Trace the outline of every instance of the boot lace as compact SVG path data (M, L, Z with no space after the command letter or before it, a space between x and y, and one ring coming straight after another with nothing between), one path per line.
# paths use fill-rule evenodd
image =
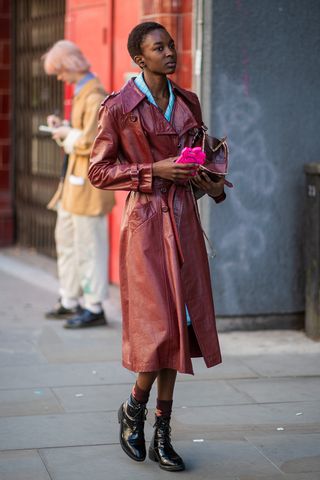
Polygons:
M171 431L171 427L169 421L171 420L169 419L158 417L155 422L154 427L158 429L159 433L161 432L161 436L167 437L170 441Z

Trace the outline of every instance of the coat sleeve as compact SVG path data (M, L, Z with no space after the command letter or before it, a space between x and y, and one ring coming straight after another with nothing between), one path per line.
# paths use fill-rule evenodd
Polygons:
M118 152L120 141L119 127L110 108L105 104L101 106L99 113L98 132L92 148L88 176L93 186L101 189L112 190L140 191L146 193L152 193L152 164L146 164L123 162L118 161Z

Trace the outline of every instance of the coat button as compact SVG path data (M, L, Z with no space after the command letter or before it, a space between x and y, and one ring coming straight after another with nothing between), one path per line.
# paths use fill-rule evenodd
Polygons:
M163 206L165 207L162 207L162 212L166 213L167 211L168 213L169 209L167 206Z
M162 187L161 189L161 193L167 193L167 188L166 187Z

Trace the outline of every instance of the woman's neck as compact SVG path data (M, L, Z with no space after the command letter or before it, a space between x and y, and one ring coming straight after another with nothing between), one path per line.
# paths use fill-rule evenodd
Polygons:
M153 97L156 99L168 98L169 96L169 92L167 79L166 75L151 75L147 73L149 72L143 72L144 79Z

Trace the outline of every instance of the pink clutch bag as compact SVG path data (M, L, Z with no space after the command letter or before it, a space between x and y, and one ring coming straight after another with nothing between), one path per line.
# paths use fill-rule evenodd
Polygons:
M176 161L176 163L197 163L201 165L205 164L206 154L202 151L201 147L196 147L192 148L188 147L185 147L182 151L180 156Z
M206 136L206 141L205 148L208 153L208 157L201 147L193 147L195 148L185 147L182 151L180 157L175 161L178 163L198 163L200 166L200 170L204 172L214 181L219 181L220 178L228 173L228 150L225 138L221 141ZM225 185L230 188L234 186L232 183L225 179Z

